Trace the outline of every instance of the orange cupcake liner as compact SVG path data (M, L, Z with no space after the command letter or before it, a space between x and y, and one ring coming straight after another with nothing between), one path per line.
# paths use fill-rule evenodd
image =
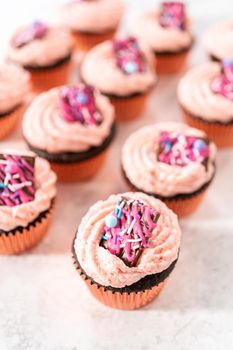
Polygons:
M180 199L162 199L162 200L172 211L176 213L179 218L183 218L190 215L197 210L197 209L203 200L206 194L207 190L207 188L203 189L205 190L199 192L199 193L189 197L187 197Z
M122 292L107 290L102 286L96 283L87 276L81 269L75 257L73 257L74 265L84 281L92 295L100 302L105 305L112 308L124 310L133 310L142 307L150 302L159 294L163 287L166 281L166 279L158 285L146 290L138 292Z
M217 122L209 122L193 116L185 110L182 107L183 115L184 119L186 123L193 127L203 130L208 136L219 148L228 147L232 147L233 145L233 122L231 123L226 124Z
M13 111L8 114L1 117L0 120L0 139L2 139L6 137L12 132L13 132L17 125L22 115L23 111L23 107L21 106L19 106Z
M39 70L33 69L28 69L30 72L31 76L32 88L34 93L40 93L42 92L58 86L67 84L68 83L71 70L71 66L72 64L71 59L68 59L68 60L62 63L55 67L48 68L42 69L44 68L37 69Z
M52 170L57 174L58 181L65 182L72 182L85 181L95 176L96 174L101 168L106 159L108 150L106 149L95 156L88 159L77 162L67 163L50 162Z
M135 119L142 115L146 105L149 93L144 93L146 94L138 94L134 96L130 97L125 97L119 98L114 96L114 97L110 96L110 100L114 106L115 108L116 121L122 122L126 121L130 121Z
M51 207L44 217L35 221L33 224L29 224L27 228L22 228L22 230L14 232L10 232L6 234L4 233L0 234L0 255L12 255L21 253L33 247L39 243L47 233L50 225L54 210L52 205Z
M74 49L78 51L85 51L85 52L89 50L96 45L102 42L107 40L111 40L115 35L116 30L113 30L106 33L100 34L92 34L75 32L73 33L74 45Z
M198 190L197 191L190 194L184 194L182 197L178 196L180 197L168 198L164 197L155 195L150 193L147 193L142 190L137 188L129 181L124 172L122 168L122 170L123 176L127 184L130 191L136 192L140 191L159 199L163 202L175 213L176 213L179 218L183 218L190 215L194 212L195 212L203 200L207 192L207 190L210 184L213 180L215 173L213 176L210 181L205 184Z
M155 54L155 68L158 74L160 75L173 74L178 73L183 71L187 68L187 64L189 52L189 50L187 50L179 53L169 54Z

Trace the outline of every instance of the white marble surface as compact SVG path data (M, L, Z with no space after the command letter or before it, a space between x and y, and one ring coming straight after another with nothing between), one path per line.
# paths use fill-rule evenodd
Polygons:
M70 250L76 227L88 207L99 198L104 198L111 193L126 190L121 177L119 165L120 146L130 132L143 125L159 120L180 119L176 101L175 89L179 77L161 79L150 101L143 117L134 123L120 126L106 165L93 181L85 184L65 185L58 185L58 197L56 214L49 234L40 245L30 252L21 256L0 258L0 350L48 349L55 350L99 350L138 349L142 350L159 349L163 350L178 349L204 349L219 350L232 349L233 337L233 253L233 219L232 215L233 203L232 197L233 187L233 150L227 149L219 152L217 162L218 172L205 200L197 212L181 222L183 234L182 248L178 265L160 296L151 304L137 311L126 312L109 309L95 301L89 294L72 265ZM3 53L6 40L14 25L31 18L51 17L53 8L59 1L51 1L9 0L5 3L1 0L1 23L0 46ZM195 19L196 32L201 33L206 24L213 20L226 17L233 12L232 0L223 0L207 1L194 0L188 2ZM153 1L128 0L131 19L141 8L153 5ZM195 64L204 60L205 56L198 42L192 53L191 64ZM21 132L19 128L6 143L21 140Z

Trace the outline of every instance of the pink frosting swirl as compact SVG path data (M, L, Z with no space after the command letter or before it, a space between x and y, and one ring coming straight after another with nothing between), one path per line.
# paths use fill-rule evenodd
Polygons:
M147 275L158 273L168 268L177 258L180 245L181 233L176 215L159 200L141 193L128 193L112 195L105 201L100 201L92 206L82 220L77 232L74 246L79 262L86 273L97 282L104 286L111 286L115 288L121 288L134 283ZM138 200L155 209L161 214L155 229L153 231L149 247L144 249L136 267L128 267L122 260L99 245L105 223L105 219L107 215L114 211L117 201L122 196Z
M15 47L10 43L8 47L8 51L7 55L10 60L19 64L26 67L29 66L47 66L52 65L56 63L70 54L72 46L72 40L69 32L64 29L57 27L49 27L44 37L40 39L33 40L27 44L19 48ZM23 27L18 30L13 37L19 33L27 27Z
M12 110L17 106L23 103L25 99L25 97L28 93L30 89L30 77L29 73L24 70L19 66L9 63L1 63L0 66L0 114L2 114Z
M131 33L136 36L137 36L142 45L146 45L155 52L175 52L187 48L191 45L193 39L189 22L186 30L181 30L173 27L162 27L159 23L159 10L147 12L140 16L133 24L131 29Z
M218 22L208 28L204 35L203 39L203 43L208 52L215 57L220 60L226 58L233 58L233 20L227 20L229 21L224 21Z
M157 79L152 67L153 56L147 51L144 52L147 62L144 72L139 72L128 75L124 74L117 66L112 41L107 41L96 46L87 53L81 66L81 76L86 83L96 86L102 93L111 94L122 96L126 96L135 93L142 93L148 90L155 83Z
M187 165L183 167L176 165L172 166L166 163L158 161L157 156L159 148L159 139L161 131L173 131L180 132L187 136L205 137L205 134L201 131L180 123L170 122L168 123L160 123L143 127L129 136L124 145L122 151L122 163L123 169L127 177L134 186L143 191L167 197L178 194L191 193L195 191L210 180L214 173L214 162L216 151L215 145L211 142L209 146L209 154L207 170L201 162L191 162Z
M208 62L192 69L186 73L180 81L178 87L178 98L180 103L185 109L196 117L200 117L209 121L214 121L227 122L233 120L233 102L222 95L213 91L212 84L215 78L221 74L221 65L218 63Z
M49 209L51 205L51 201L56 195L56 176L54 172L50 169L50 165L46 160L36 157L35 162L35 185L36 189L35 196L34 200L30 201L26 203L11 207L7 206L0 206L0 229L5 231L9 231L20 226L25 227L31 222L38 217L39 214ZM2 153L28 155L34 155L30 152L18 153L20 152L6 151L6 152L1 150Z
M100 146L110 133L114 120L114 110L108 99L97 92L95 93L96 105L97 109L102 117L102 121L100 125L84 125L78 122L71 123L62 118L59 103L60 88L55 88L37 96L29 107L24 116L23 125L23 132L24 136L31 146L53 153L66 152L79 152L88 150L93 146Z
M60 15L60 20L63 25L69 28L74 31L78 31L86 33L90 33L99 34L109 31L116 28L120 21L123 14L124 9L124 5L122 0L100 0L96 1L75 1L68 3L61 8Z

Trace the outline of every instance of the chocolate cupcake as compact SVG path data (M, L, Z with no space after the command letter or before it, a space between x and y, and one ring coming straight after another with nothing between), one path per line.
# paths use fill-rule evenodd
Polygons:
M51 170L48 162L38 157L31 153L25 152L22 153L10 151L1 151L0 156L0 218L0 255L7 255L20 253L36 245L47 233L53 213L54 202L56 194L56 176Z
M117 120L124 121L131 120L141 115L144 109L149 95L157 80L153 67L153 58L149 52L141 50L135 38L131 37L124 40L118 39L111 41L107 41L95 47L87 53L81 65L80 74L83 81L88 84L92 84L98 88L103 94L109 97L115 107Z
M27 95L30 91L30 77L29 73L24 70L19 66L14 64L5 63L1 63L0 66L0 139L5 137L14 130L22 114L25 104L25 100Z
M59 18L60 16L60 23L65 27L72 31L75 43L75 49L86 51L90 49L94 46L106 40L112 39L117 29L122 17L124 9L124 2L121 0L91 0L72 0L66 2L61 8Z
M20 28L16 31L10 41L8 48L7 56L10 61L17 63L29 71L31 75L33 86L35 92L40 92L59 85L66 84L69 77L71 62L72 40L69 32L62 28L50 26L41 22L37 21Z
M159 198L163 201L180 217L188 215L195 211L202 199L215 174L215 157L216 149L214 144L206 137L205 133L181 123L170 122L168 123L160 123L143 127L129 136L123 147L122 154L122 168L124 176L130 188L136 191L141 191Z
M106 200L98 202L92 206L82 220L77 232L73 247L74 263L79 273L83 278L90 291L99 301L108 306L120 309L133 309L138 308L150 302L161 290L168 277L174 268L178 258L181 234L176 215L159 200L142 193L128 193L112 195Z
M178 88L178 98L183 114L185 121L192 126L201 129L206 132L209 137L215 142L218 147L228 147L233 146L233 63L233 59L226 59L220 63L216 62L209 62L191 69L180 81Z
M80 181L88 179L96 174L102 165L106 157L108 148L113 138L115 130L114 115L114 109L106 97L102 96L99 92L90 86L80 84L75 86L65 86L52 89L36 97L29 107L24 116L23 125L23 131L24 137L30 149L40 156L48 160L51 164L52 168L57 174L59 180L64 181Z
M185 4L178 1L168 2L170 1L162 2L159 9L151 10L141 15L134 23L131 29L131 33L137 37L142 45L147 45L154 53L156 67L158 74L167 74L179 72L185 68L188 54L193 42L193 34L192 36L190 21L186 14Z
M233 34L233 20L226 20L219 22L215 23L208 28L204 34L203 39L203 44L209 55L212 60L216 61L220 61L226 58L233 59L233 40L232 42Z

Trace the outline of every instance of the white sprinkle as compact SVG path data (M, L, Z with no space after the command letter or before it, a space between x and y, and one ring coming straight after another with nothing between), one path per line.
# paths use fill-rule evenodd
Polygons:
M139 238L137 239L127 239L127 242L131 242L133 243L136 242L134 243L139 242L143 239Z
M134 218L131 223L127 231L127 233L130 233L132 231L133 227L136 222L136 218Z
M122 236L128 231L125 229L123 230L118 234L121 236Z
M15 179L20 178L20 175L18 174L14 174L13 177Z
M140 246L139 244L135 245L131 248L134 250L138 249Z
M120 248L124 248L125 247L125 243L124 243L120 245Z

